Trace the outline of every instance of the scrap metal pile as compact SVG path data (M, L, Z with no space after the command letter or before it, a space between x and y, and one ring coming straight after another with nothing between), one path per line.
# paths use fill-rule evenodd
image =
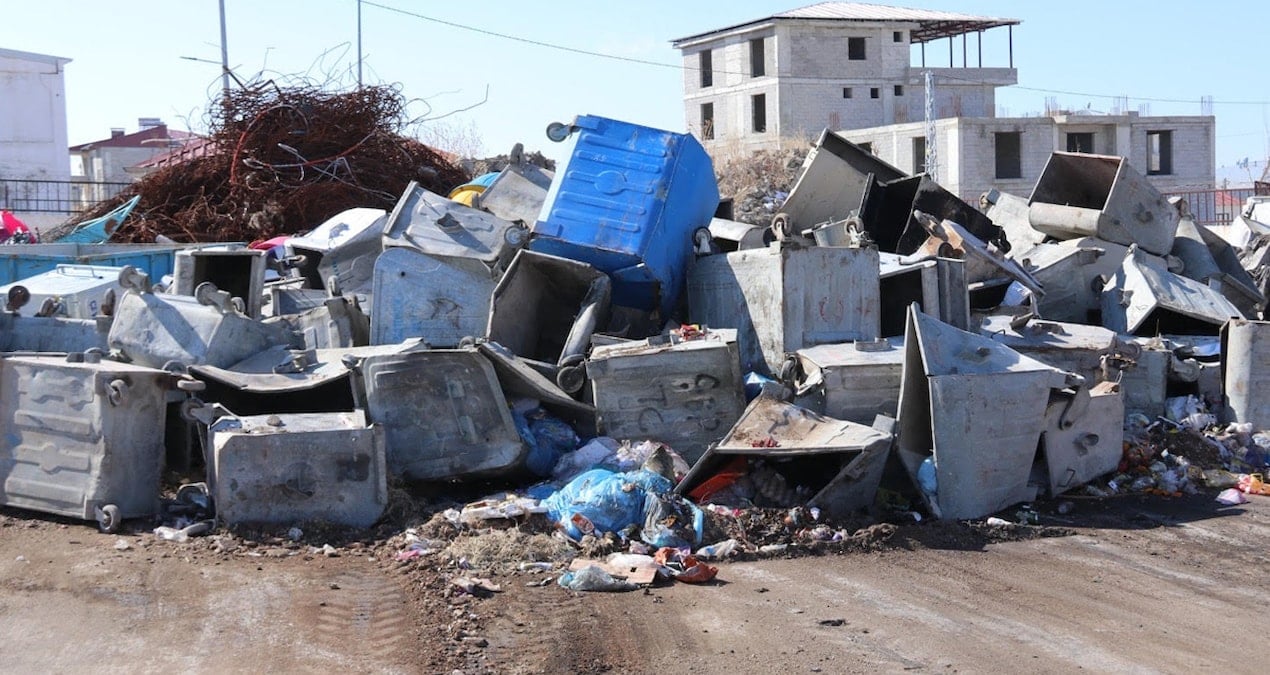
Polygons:
M991 191L973 207L925 175L909 176L833 133L823 133L769 228L724 219L710 159L693 137L588 115L547 129L570 155L554 174L524 160L518 147L506 169L454 187L450 198L412 181L389 210L366 205L336 214L305 234L246 245L130 247L97 253L127 267L60 268L9 286L0 332L2 503L119 525L121 519L158 517L162 466L206 466L206 484L182 489L175 507L223 525L323 522L361 528L384 518L390 478L411 482L434 496L496 484L511 490L436 516L453 529L539 515L572 542L606 542L696 582L714 574L702 560L747 548L747 542L717 541L716 516L780 508L812 538L851 536L826 524L888 509L946 519L979 519L1045 496L1223 486L1265 466L1270 443L1269 323L1261 322L1270 249L1270 202L1258 200L1228 228L1202 228L1121 158L1055 152L1029 199ZM260 238L236 195L303 178L300 159L236 146L227 192L190 191L224 231ZM278 139L303 126L301 108L263 99L221 133ZM1166 449L1169 433L1187 428L1217 466L1198 467ZM621 588L621 580L583 566L561 580L571 588ZM438 550L425 532L403 537L403 561ZM352 147L341 140L301 154L328 159ZM311 228L289 219L267 234Z
M132 216L113 236L113 242L153 242L158 234L179 242L249 241L266 236L296 233L353 206L389 207L412 179L429 189L443 191L467 181L468 176L444 155L401 133L406 125L405 100L396 88L386 85L362 87L352 91L332 92L313 85L291 84L281 87L270 81L229 91L225 99L210 108L210 128L204 152L185 162L160 168L86 214L89 219L102 216L138 194L141 198Z

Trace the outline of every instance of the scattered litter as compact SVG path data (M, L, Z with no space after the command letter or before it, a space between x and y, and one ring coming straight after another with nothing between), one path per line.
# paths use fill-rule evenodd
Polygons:
M576 571L570 571L563 574L557 582L560 586L569 590L580 591L615 592L635 590L639 588L638 584L629 581L618 579L597 565L588 565Z

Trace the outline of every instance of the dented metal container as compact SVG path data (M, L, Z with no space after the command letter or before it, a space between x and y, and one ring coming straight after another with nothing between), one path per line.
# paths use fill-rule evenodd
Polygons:
M845 518L873 504L894 438L886 423L871 427L826 417L792 404L761 395L752 402L720 443L708 450L676 487L677 494L688 494L719 472L729 461L739 458L749 459L749 469L754 470L756 460L787 470L782 483L799 483L811 496L804 504L822 509L830 518ZM787 507L799 504L782 504Z
M1043 243L1048 235L1032 228L1029 219L1029 206L1028 199L999 191L994 188L980 196L980 208L994 224L1001 228L1010 244L1009 257L1017 259L1017 255Z
M533 230L534 237L529 245L534 251L584 262L613 277L613 304L645 310L660 310L662 317L669 317L678 304L692 259L694 232L707 227L718 206L719 196L711 158L692 135L666 131L597 116L579 115L569 125L553 124L554 140L567 142L567 158L559 167Z
M578 393L586 383L583 364L592 334L607 320L610 306L611 283L609 277L585 263L522 249L497 285L491 297L486 337L525 359L571 394Z
M766 246L767 229L751 224L716 217L711 219L708 229L714 243L722 253L748 249L761 248Z
M1046 427L1041 440L1048 495L1055 496L1116 470L1123 454L1123 432L1125 412L1120 383L1104 382L1089 388L1082 387L1054 392L1046 413Z
M117 295L124 290L117 284L122 267L82 265L58 265L55 269L0 287L0 299L8 299L12 291L19 286L27 291L25 302L15 310L23 316L58 316L75 319L92 319L102 313L103 305L107 292L113 289Z
M371 344L389 344L419 336L435 347L456 347L467 337L477 337L484 334L489 317L490 299L497 281L491 272L482 265L431 256L408 247L391 247L381 255L376 263L373 290L374 299L371 320Z
M879 288L880 304L880 332L882 336L903 336L905 329L907 307L915 301L925 312L962 329L969 329L970 313L969 288L965 278L966 263L960 260L939 258L910 261L897 254L879 252L880 274Z
M710 330L701 336L684 337L681 331L656 338L593 348L586 366L588 377L592 384L600 434L619 439L649 439L667 444L691 464L701 456L710 444L719 441L737 420L745 406L735 330Z
M243 313L252 318L260 318L263 301L266 252L237 246L223 246L187 250L178 252L175 257L174 281L172 292L179 295L192 296L201 284L210 282L219 290L227 292L232 298L241 298L244 304Z
M1048 320L1082 323L1097 323L1101 313L1101 293L1104 277L1112 277L1121 266L1128 251L1127 247L1090 237L1041 244L1014 257L1043 285L1045 293L1036 299L1039 315Z
M333 349L365 346L369 344L370 320L354 295L335 297L329 297L321 304L311 309L271 319L285 325L288 330L300 336L303 346L309 349Z
M880 250L908 255L918 250L928 237L928 232L914 215L919 212L933 216L937 221L945 220L957 223L961 228L986 245L991 244L1004 255L1010 250L1010 243L1005 237L1004 230L977 209L947 190L926 174L880 183L866 194L860 214L866 229Z
M298 270L310 288L346 293L363 292L370 284L376 259L383 249L382 236L388 214L384 209L364 208L347 209L333 216L307 234L289 239L286 245L288 254L303 257Z
M157 513L164 447L165 396L174 383L171 373L102 359L98 353L57 356L9 356L0 360L0 504L99 522L103 530L114 532L123 519L151 516Z
M209 481L218 520L228 526L244 523L282 525L318 522L361 528L369 527L379 519L388 501L384 446L380 428L367 426L363 411L316 414L291 414L238 417L228 416L217 419L208 427Z
M716 328L737 329L743 371L777 374L787 353L815 345L874 339L879 336L879 258L876 249L835 247L794 248L777 244L765 248L704 257L696 261L688 279L689 312L692 322Z
M1091 385L1096 382L1118 379L1120 370L1131 368L1141 356L1141 345L1130 339L1122 339L1113 331L1098 326L1007 316L992 316L984 319L979 328L979 332L1019 353L1063 371L1080 374Z
M1229 421L1251 423L1255 430L1270 429L1270 322L1241 320L1233 320L1223 329L1223 342L1225 393Z
M108 317L99 317L95 319L71 319L60 317L25 317L7 312L0 312L0 352L42 352L65 353L86 352L92 350L107 351L108 334L112 320Z
M475 196L474 206L489 212L499 218L526 227L533 225L541 211L555 173L525 161L522 144L518 143L511 150L509 163L480 194Z
M1173 365L1174 357L1172 351L1155 338L1126 338L1139 349L1133 366L1123 371L1120 381L1126 414L1139 413L1152 419L1164 415L1170 374L1174 369Z
M905 343L906 354L898 410L898 456L934 514L943 519L981 518L1018 502L1029 501L1037 494L1029 479L1052 390L1062 389L1081 379L1034 360L986 337L953 328L912 308Z
M390 472L417 481L441 481L455 478L506 475L522 470L528 451L520 436L491 363L474 347L451 350L430 350L397 355L382 355L365 358L356 366L365 387L366 409L370 419L383 428Z
M1171 273L1159 258L1145 254L1135 247L1131 247L1123 263L1101 295L1102 317L1104 326L1118 332L1142 335L1176 334L1216 334L1222 325L1232 318L1243 318L1239 310L1218 291L1203 283Z
M797 404L833 418L863 424L870 424L878 414L896 417L905 352L903 337L823 345L798 350L794 355L795 367L792 376Z
M136 364L160 368L173 361L189 366L206 364L225 368L271 346L292 344L298 340L284 325L264 323L239 313L226 293L206 284L196 291L196 297L150 293L143 277L133 276L126 268L120 283L129 289L119 298L108 338L108 345Z
M412 181L389 216L383 235L384 248L399 246L409 247L450 263L458 261L481 265L492 273L503 270L510 264L518 250L526 243L528 231L525 227L428 191Z
M871 181L885 182L906 177L905 173L829 129L825 129L805 159L799 176L780 210L785 217L787 233L800 232L825 222L845 219L860 208Z
M1165 256L1172 248L1179 215L1159 191L1123 157L1061 152L1053 152L1036 183L1029 201L1029 219L1033 228L1060 239L1090 236L1126 246L1136 244L1146 252Z

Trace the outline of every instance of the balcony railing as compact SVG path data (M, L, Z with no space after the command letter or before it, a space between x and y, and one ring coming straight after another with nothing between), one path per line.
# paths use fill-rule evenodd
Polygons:
M14 212L72 214L86 211L98 202L116 195L130 183L38 180L0 179L0 209Z
M1197 224L1206 225L1228 225L1232 219L1240 214L1247 198L1256 195L1270 195L1270 184L1257 182L1255 188L1241 188L1177 191L1168 192L1164 196L1169 197L1177 196L1184 198L1188 203L1192 216Z

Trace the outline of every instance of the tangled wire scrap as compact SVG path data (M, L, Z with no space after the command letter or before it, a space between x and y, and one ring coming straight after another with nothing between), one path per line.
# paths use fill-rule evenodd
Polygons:
M163 166L80 218L99 217L138 193L142 201L111 239L116 242L153 242L159 234L177 241L248 241L305 231L346 209L357 207L391 208L412 179L431 191L444 193L470 179L464 171L435 150L400 133L406 124L405 101L397 88L387 84L334 93L312 85L280 87L270 80L232 91L226 100L211 104L209 134L202 149L180 163Z

